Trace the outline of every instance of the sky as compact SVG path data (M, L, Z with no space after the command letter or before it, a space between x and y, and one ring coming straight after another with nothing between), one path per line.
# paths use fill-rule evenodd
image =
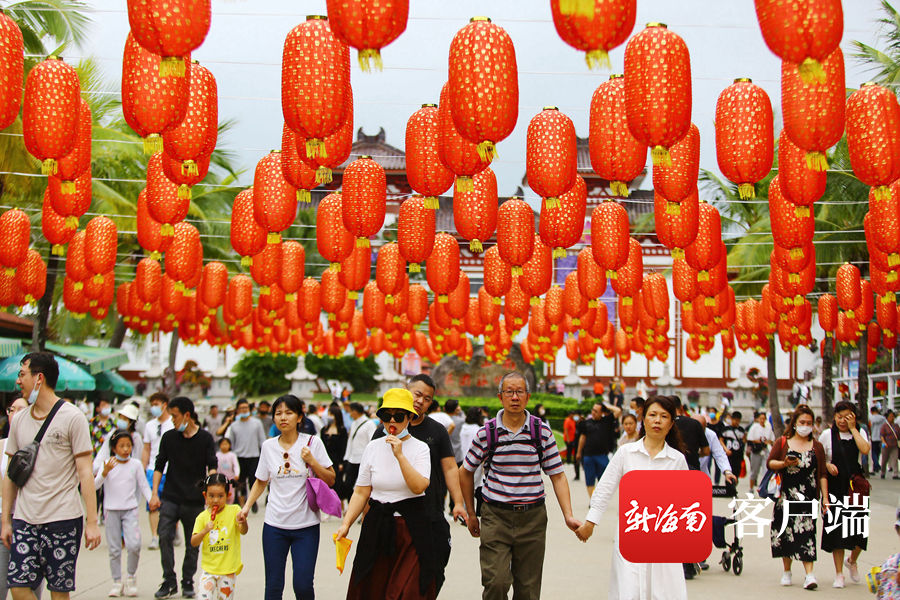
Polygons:
M456 0L449 2L412 0L407 31L383 50L384 72L360 72L353 49L351 58L355 108L355 127L373 135L383 126L389 144L403 149L407 118L424 103L436 103L447 74L448 49L453 36L472 16L486 15L508 32L516 48L520 94L518 122L515 131L498 146L498 156L491 165L497 175L500 196L512 195L525 174L525 140L528 121L545 106L553 105L572 118L579 136L587 137L590 99L598 85L623 69L624 44L611 52L612 70L588 70L582 53L565 44L554 30L548 0ZM243 172L240 182L249 186L257 160L280 144L283 119L280 104L280 66L284 37L309 14L327 14L325 0L212 0L213 16L209 35L193 56L213 72L218 84L220 120L232 119L236 124L227 135L219 138L219 147L235 152ZM638 0L634 35L649 21L661 21L684 39L690 51L693 86L692 116L701 133L701 168L717 171L713 121L717 96L737 77L749 77L768 92L773 104L776 140L781 127L780 94L780 60L765 47L751 0ZM93 11L92 33L82 54L95 56L109 81L120 82L123 45L129 28L124 0L87 0ZM879 0L844 0L844 49L848 87L857 87L869 77L851 56L853 39L876 46L880 4ZM78 58L74 50L67 53L70 60Z

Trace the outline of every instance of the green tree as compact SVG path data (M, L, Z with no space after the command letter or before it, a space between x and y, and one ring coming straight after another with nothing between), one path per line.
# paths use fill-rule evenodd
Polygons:
M282 392L290 389L290 383L286 376L296 368L298 359L294 356L280 354L260 353L251 351L244 354L233 368L235 375L231 380L231 385L236 394L252 396Z
M325 356L320 357L310 354L306 358L305 367L312 373L323 379L332 379L349 382L355 391L362 392L372 392L375 388L376 382L375 377L380 371L373 356L369 355L364 360L354 356L342 356L337 358Z

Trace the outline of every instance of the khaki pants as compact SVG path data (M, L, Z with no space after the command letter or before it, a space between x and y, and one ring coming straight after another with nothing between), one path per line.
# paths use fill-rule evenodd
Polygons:
M540 595L546 536L547 518L546 506L541 506L522 512L503 510L486 503L482 507L483 513L481 528L480 561L483 590L482 600L507 600L509 587L513 586L513 600L538 600Z
M881 469L882 476L883 478L889 468L892 470L892 475L895 477L899 475L898 472L898 446L886 447L882 449L882 460Z

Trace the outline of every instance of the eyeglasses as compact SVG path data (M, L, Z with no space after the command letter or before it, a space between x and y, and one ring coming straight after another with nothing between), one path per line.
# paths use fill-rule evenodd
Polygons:
M526 396L528 392L525 390L503 390L502 395L507 398L511 398L516 396L520 396L522 397Z
M402 411L398 411L394 412L382 412L382 421L386 423L389 422L403 422L408 416L406 412Z

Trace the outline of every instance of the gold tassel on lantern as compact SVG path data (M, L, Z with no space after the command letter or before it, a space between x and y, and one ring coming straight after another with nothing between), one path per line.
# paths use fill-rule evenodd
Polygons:
M174 226L168 223L164 223L160 225L160 237L174 237Z
M267 244L279 244L281 241L281 234L277 232L269 232L267 235Z
M321 166L317 168L315 178L316 182L320 184L325 184L333 182L333 176L332 171L329 167Z
M302 188L297 189L297 201L300 203L311 203L311 196L310 191Z
M560 206L559 198L555 197L549 197L545 199L545 205L547 209L552 209Z
M408 268L409 273L417 273L421 272L421 268L419 264L417 263L410 263L409 266L409 270Z
M435 196L427 196L423 198L423 204L424 208L432 210L439 210L440 206L439 202L439 198ZM473 190L474 188L474 181L470 178L468 178L471 183ZM459 179L456 180L459 182Z
M666 208L666 214L673 215L677 216L681 214L681 208L679 202L671 202L667 201Z
M805 157L808 169L819 172L828 170L828 164L826 155L822 152L814 151L805 153Z
M892 198L891 190L890 186L886 185L879 185L873 189L873 196L875 200L891 200Z
M474 182L472 178L467 176L461 176L456 178L456 191L462 193L470 192L474 190ZM429 208L427 204L426 204L425 208Z
M556 259L557 258L564 258L566 255L566 249L562 247L557 247L553 249L552 258Z
M370 62L374 62L375 69L378 71L383 71L383 63L382 58L378 49L363 49L358 51L358 60L360 68L363 72L371 72L372 68Z
M241 261L241 266L247 268L245 267L250 267L252 264L252 257L250 256L242 256Z
M587 52L585 56L585 60L589 69L593 70L596 69L611 69L611 63L607 52L602 49L595 49Z
M143 150L145 155L153 155L162 151L163 149L163 139L161 135L154 133L143 138Z
M65 221L65 225L66 229L77 229L79 222L79 218L75 216L71 215L66 217Z
M479 253L483 252L483 246L481 241L477 239L472 239L469 244L469 248L470 252L475 253Z
M826 79L825 73L821 63L813 58L806 58L798 67L799 73L802 80L806 85L824 83Z
M610 188L613 196L622 197L629 197L630 193L626 182L620 181L612 181L610 184Z
M187 176L199 176L199 170L197 164L194 160L185 160L181 166L181 171L182 175Z
M808 218L810 215L810 210L808 206L795 206L794 211L796 217L801 218Z
M804 252L802 247L790 248L789 256L793 260L799 260L804 258Z
M684 249L675 247L677 248L672 248L671 254L673 258L673 259L677 260L684 259L685 255L685 253Z
M652 148L651 153L652 161L654 166L672 167L671 156L667 148L657 145Z
M76 186L75 181L71 180L67 180L60 183L60 193L64 195L70 195L76 193Z
M179 199L188 199L188 200L192 198L192 194L191 187L185 184L181 184L178 188L177 195Z
M337 262L331 262L329 266L329 271L334 272L332 273L337 273L341 272L341 263Z
M476 148L478 154L481 160L490 163L497 155L495 144L488 140L486 140L479 143Z
M438 295L438 302L444 304L448 303L448 296L446 295Z
M165 57L160 61L159 72L159 77L174 77L181 78L185 77L186 72L185 61L183 57L172 56L174 57Z
M755 189L753 183L743 183L738 186L739 197L743 200L755 198Z
M59 256L64 256L65 252L65 248L63 245L59 244L53 244L51 249L51 253L54 255Z
M41 173L44 175L55 175L58 170L57 161L52 158L46 158L42 163Z
M370 242L368 238L364 237L359 237L357 238L356 239L356 246L359 247L368 247L370 246Z
M316 138L308 138L306 141L306 153L308 158L314 158L316 157L327 158L327 153L324 141Z

